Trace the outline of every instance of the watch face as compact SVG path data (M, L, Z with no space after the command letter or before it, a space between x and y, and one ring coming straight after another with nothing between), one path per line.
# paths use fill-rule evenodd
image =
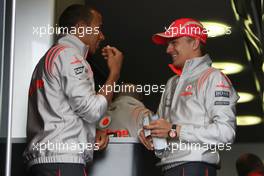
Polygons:
M170 130L169 135L171 138L177 137L176 136L176 132L174 130Z

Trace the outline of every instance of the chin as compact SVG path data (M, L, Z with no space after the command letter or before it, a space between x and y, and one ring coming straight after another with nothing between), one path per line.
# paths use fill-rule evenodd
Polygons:
M90 55L94 55L96 51L95 49L90 49L89 52Z
M174 64L173 62L173 65L177 68L182 68L184 67L180 64Z
M176 63L172 63L173 66L178 67L179 67L179 64Z

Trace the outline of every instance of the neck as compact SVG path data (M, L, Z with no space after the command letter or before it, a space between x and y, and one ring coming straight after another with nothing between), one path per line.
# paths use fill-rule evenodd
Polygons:
M203 56L200 50L198 50L190 54L190 58L189 56L190 59L198 57L202 57Z

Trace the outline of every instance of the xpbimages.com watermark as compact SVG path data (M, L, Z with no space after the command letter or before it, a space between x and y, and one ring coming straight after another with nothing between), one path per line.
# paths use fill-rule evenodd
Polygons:
M33 150L39 151L41 153L48 150L49 151L69 151L75 152L82 153L87 150L99 150L99 144L97 143L62 143L54 143L49 141L45 143L33 143Z
M122 84L124 83L118 84L114 83L114 85L102 85L104 86L99 85L99 92L104 92L107 94L108 94L112 92L116 93L125 92L133 92L142 93L145 95L149 95L152 93L163 93L165 90L165 85L160 85L154 84L152 85L148 84L142 85L138 84L136 85L126 84Z
M215 144L203 143L191 143L180 141L178 142L173 142L169 143L169 146L167 150L171 151L171 153L175 153L173 152L181 150L183 151L190 150L203 150L210 151L212 153L216 153L218 151L225 151L223 150L230 151L232 149L231 146L233 144L229 143L219 143Z
M88 27L90 26L84 27L74 27L74 26L69 28L65 27L61 27L56 24L57 25L53 26L49 24L45 25L47 26L33 26L33 35L38 35L36 36L42 37L46 35L62 35L69 34L74 35L78 34L80 37L84 37L84 35L89 34L89 35L93 34L94 35L98 35L100 32L100 27Z
M179 24L181 25L177 26L172 26L172 25L168 27L164 27L165 29L165 35L173 37L173 36L180 35L191 35L189 36L198 35L202 35L206 34L207 35L211 33L209 32L217 32L220 30L216 28L215 30L211 29L207 29L200 26L188 26ZM225 32L226 35L230 35L232 31L231 32L231 27L226 27Z

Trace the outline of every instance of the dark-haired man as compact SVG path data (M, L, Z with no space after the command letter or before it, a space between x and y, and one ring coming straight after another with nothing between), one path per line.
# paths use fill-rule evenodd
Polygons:
M119 78L123 57L122 53L114 47L106 46L102 51L102 55L106 58L110 72L104 87L99 92L95 92L93 73L88 62L86 60L87 54L91 55L95 53L98 48L101 41L104 40L104 36L100 28L102 24L102 16L96 9L81 5L72 5L65 10L60 17L59 22L60 26L64 33L55 45L49 49L36 66L32 76L29 92L28 108L27 131L27 140L28 144L26 149L24 155L30 168L30 174L36 176L59 176L86 175L85 164L92 160L93 151L103 149L107 146L108 138L106 134L98 131L96 132L96 123L106 111L108 102L112 99L113 92L106 91L107 86L112 86Z
M228 78L218 70L210 66L212 62L209 55L203 52L206 44L207 32L199 21L189 18L176 19L165 32L155 34L152 39L155 44L160 44L167 45L167 52L172 58L172 63L169 67L175 72L175 76L169 79L162 96L158 110L159 120L153 121L145 128L151 130L151 136L154 137L166 138L170 144L170 153L162 155L160 165L162 166L165 176L216 176L216 166L220 163L220 158L217 150L218 146L230 150L230 144L234 141L236 124L235 107L238 98L237 94ZM140 138L143 144L149 149L153 149L149 140L144 137L143 131L141 131Z
M240 155L236 162L236 167L238 175L239 176L263 176L264 174L264 165L261 159L257 155L250 153L243 153L245 154Z

